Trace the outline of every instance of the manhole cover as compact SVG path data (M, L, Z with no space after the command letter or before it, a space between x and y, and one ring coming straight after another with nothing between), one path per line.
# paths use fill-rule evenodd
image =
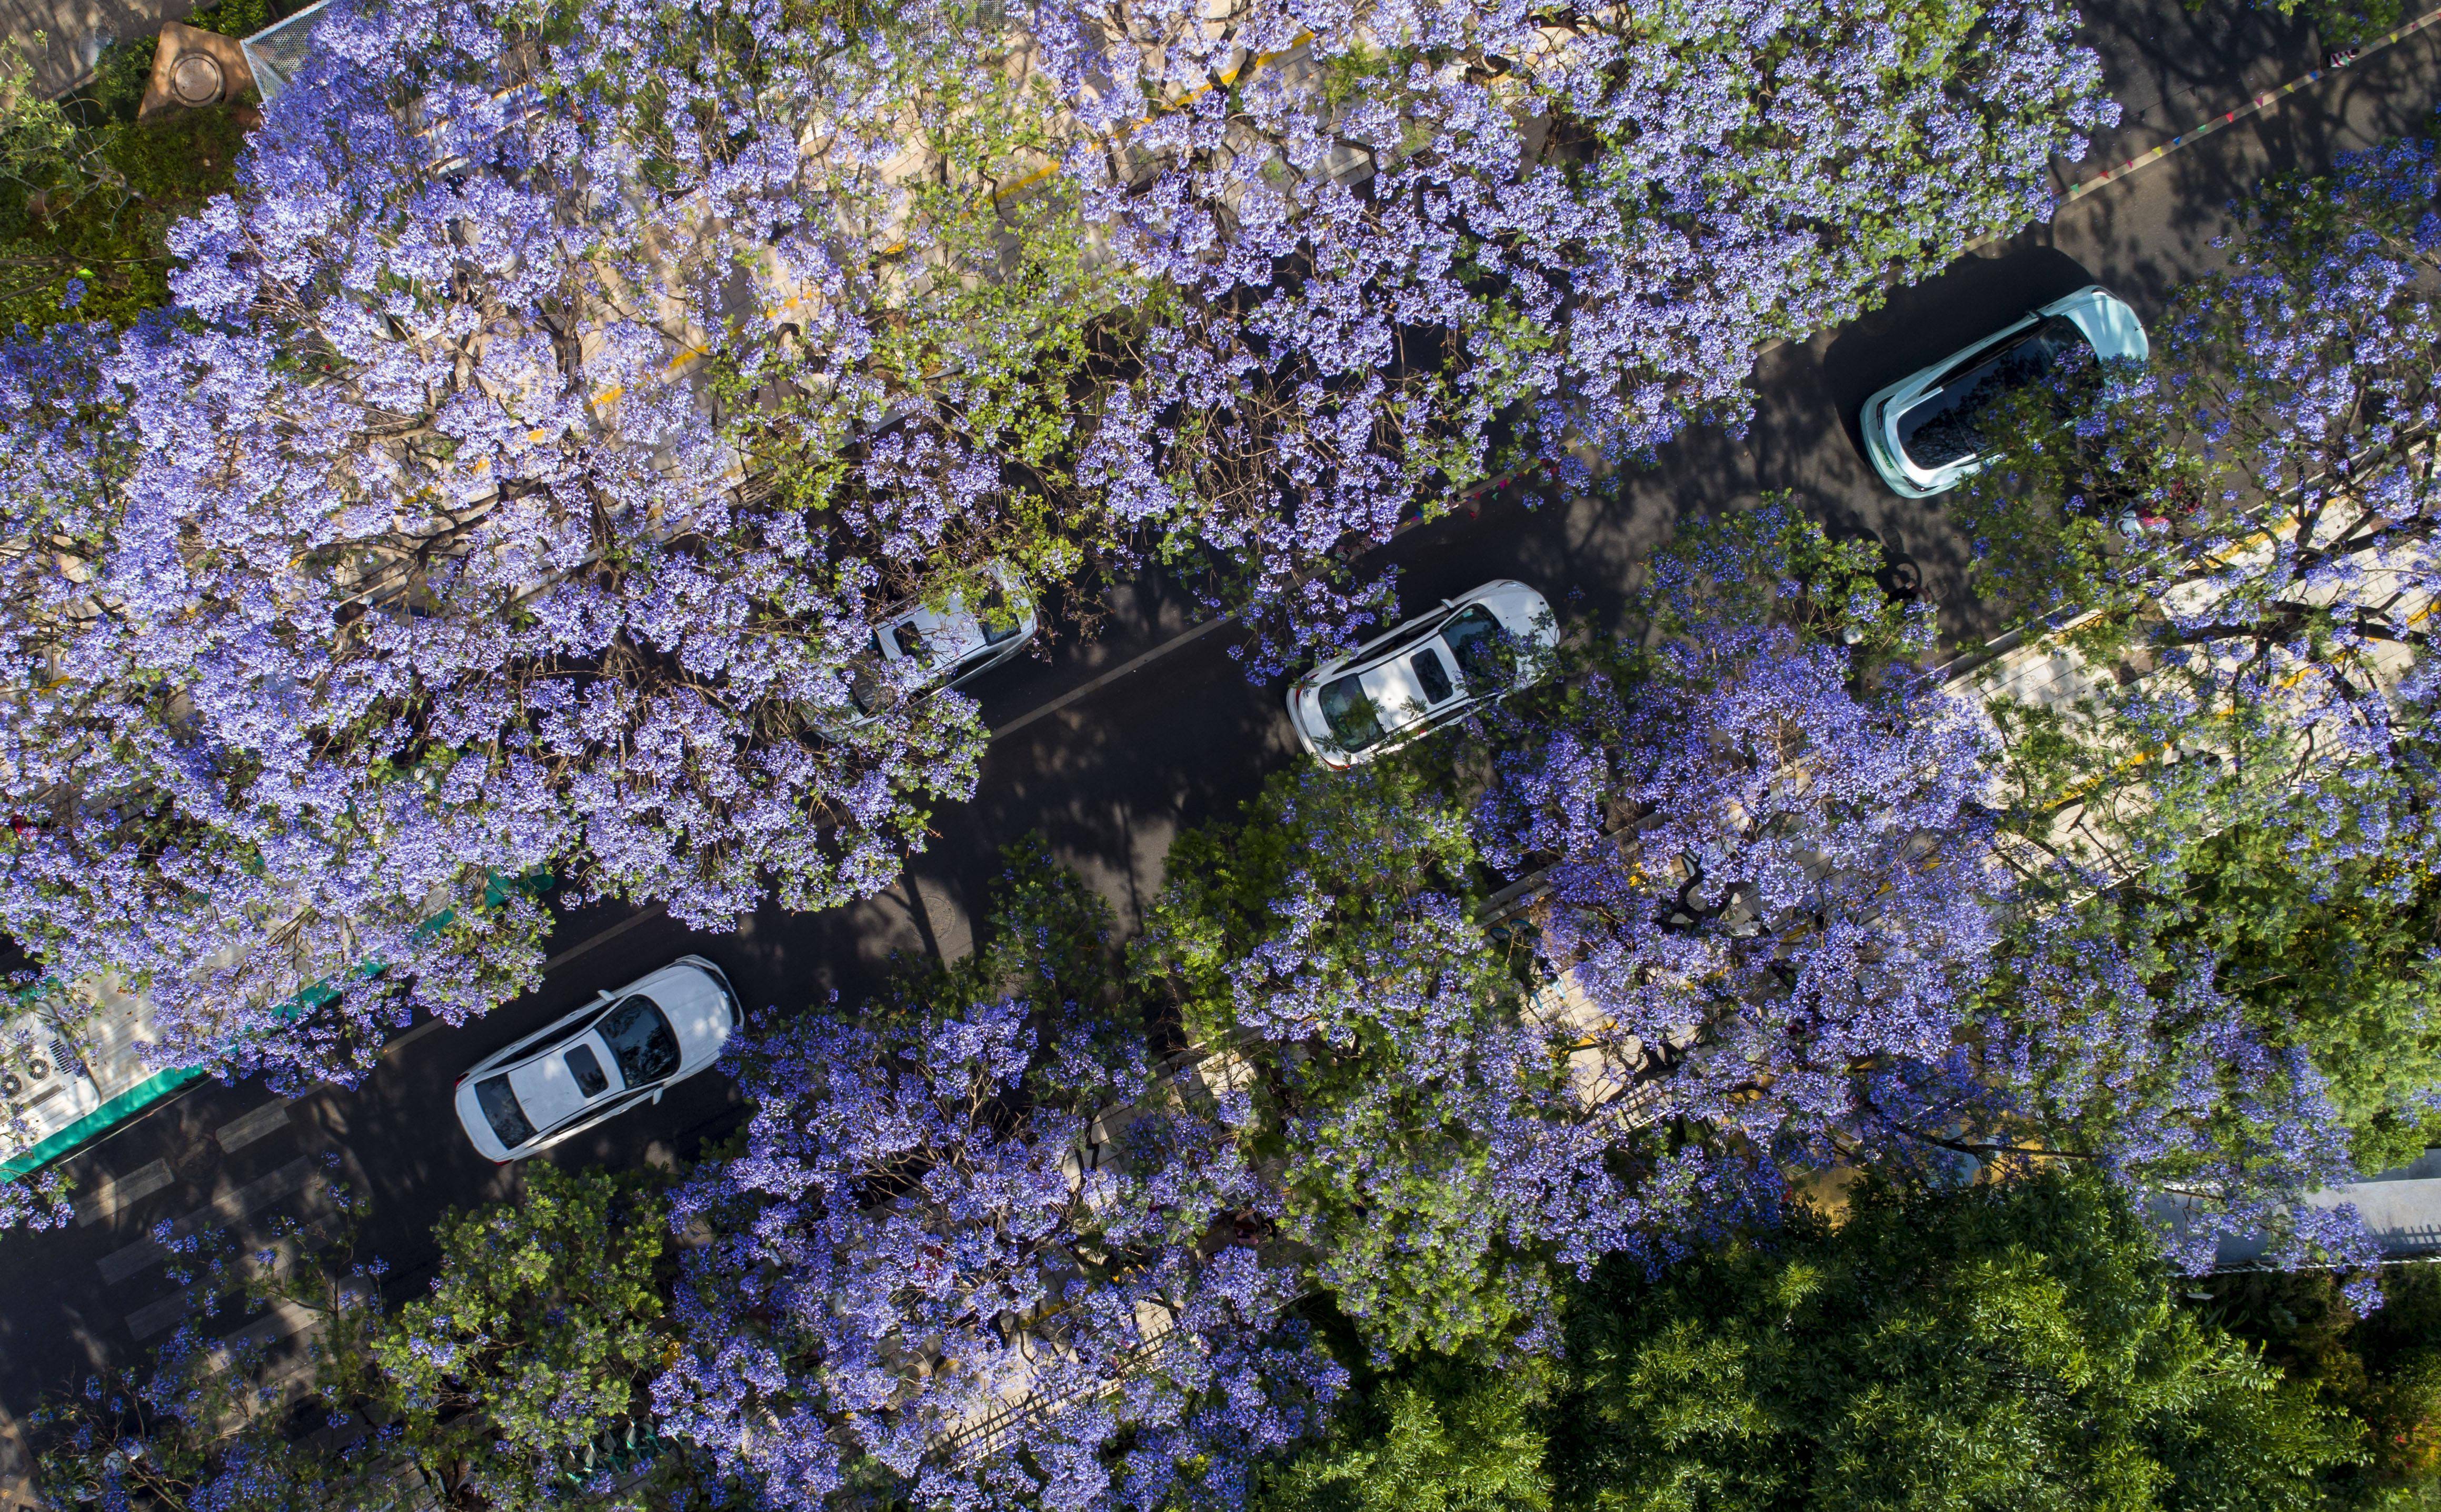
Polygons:
M218 61L206 53L195 52L183 55L172 67L170 82L172 95L182 104L198 107L212 104L220 99L224 82L224 72Z

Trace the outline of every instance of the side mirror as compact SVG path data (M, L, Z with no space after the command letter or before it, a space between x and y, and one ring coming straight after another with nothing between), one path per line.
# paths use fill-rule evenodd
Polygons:
M656 1088L650 1098L651 1103L657 1105L661 1101L667 1088Z

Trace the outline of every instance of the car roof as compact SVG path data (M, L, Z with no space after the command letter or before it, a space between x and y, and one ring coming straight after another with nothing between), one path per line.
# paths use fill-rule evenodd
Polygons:
M876 639L884 658L893 661L907 659L891 633L902 626L913 625L930 654L920 663L928 669L945 667L985 648L987 642L979 618L955 600L939 611L917 605L884 621L876 631Z
M593 1029L583 1035L505 1068L511 1087L537 1133L548 1133L598 1100L624 1089L624 1076L609 1047ZM580 1091L567 1065L567 1053L580 1046L589 1050L608 1080L605 1091L589 1099Z
M716 991L727 992L725 979L695 956L688 956L667 963L628 983L582 1003L540 1028L477 1062L485 1076L526 1059L554 1035L589 1015L597 1015L628 997L641 992L650 996L667 1012L673 1003L695 995L678 984L689 977L699 978L714 983ZM578 1036L570 1035L565 1043L574 1043Z
M1372 703L1377 716L1385 730L1401 728L1422 717L1429 702L1410 665L1412 647L1403 647L1379 664L1356 674L1361 687Z

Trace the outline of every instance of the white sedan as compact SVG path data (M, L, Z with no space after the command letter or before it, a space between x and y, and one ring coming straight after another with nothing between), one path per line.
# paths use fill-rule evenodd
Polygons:
M2149 340L2132 308L2099 285L2090 285L2025 315L1981 341L1874 394L1864 405L1858 420L1870 459L1889 487L1906 497L1928 498L1957 485L1983 464L1989 445L1976 424L1980 412L1998 397L2046 374L2063 353L2083 345L2104 359L2145 360Z
M456 1112L475 1146L496 1163L520 1160L593 1127L639 1105L659 1100L666 1089L714 1063L741 1018L735 997L719 967L700 956L688 955L615 992L605 991L587 1005L486 1058L460 1078L454 1098Z
M1521 583L1501 579L1473 589L1315 669L1293 684L1287 698L1293 728L1304 747L1332 769L1347 769L1407 744L1545 675L1559 638L1555 617L1542 594Z

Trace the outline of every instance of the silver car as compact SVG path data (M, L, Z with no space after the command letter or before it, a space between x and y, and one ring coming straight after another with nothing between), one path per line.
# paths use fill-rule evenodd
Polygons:
M1927 498L1948 490L1984 465L1989 445L1976 424L1980 412L2004 393L2042 377L2066 351L2084 346L2104 359L2145 360L2149 353L2148 338L2132 308L2099 285L2089 285L2030 313L1956 354L1874 394L1864 405L1858 420L1871 460L1890 488L1906 497Z
M703 958L690 954L615 992L605 990L590 1002L481 1061L459 1079L453 1104L475 1147L497 1163L519 1160L598 1125L639 1105L659 1100L666 1089L715 1062L742 1019L734 995L720 968Z
M961 685L1020 653L1038 633L1039 623L1032 599L1019 590L997 567L991 572L1001 588L985 603L970 608L961 596L953 596L937 610L919 604L900 605L877 624L859 664L851 669L849 693L864 724L914 689L916 697Z
M1307 674L1291 688L1287 702L1293 729L1303 747L1332 769L1347 769L1415 741L1440 727L1544 676L1559 639L1556 621L1545 597L1525 584L1498 579L1451 600Z

